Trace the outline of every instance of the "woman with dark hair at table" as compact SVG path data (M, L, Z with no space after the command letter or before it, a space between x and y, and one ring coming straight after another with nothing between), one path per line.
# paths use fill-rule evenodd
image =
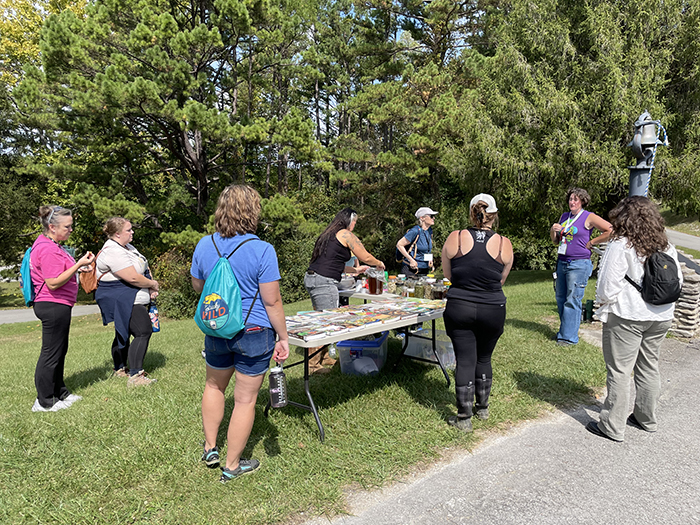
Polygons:
M357 214L352 208L343 208L316 240L310 263L304 278L304 286L310 294L313 310L325 310L339 307L339 293L337 285L340 281L344 271L351 273L361 273L368 267L346 267L353 254L363 263L384 270L384 263L370 254L364 247L353 231L357 222ZM332 365L335 361L327 357L327 347L309 362L314 371L324 370L322 364Z
M644 275L644 263L649 256L661 250L675 260L678 276L682 284L682 275L675 248L669 243L662 218L655 204L644 196L626 197L609 214L612 225L612 237L601 262L596 290L599 307L595 315L603 322L603 351L607 372L607 396L600 412L599 422L591 421L586 428L593 434L615 441L623 441L626 424L648 432L654 432L658 429L656 413L661 385L659 367L660 347L674 319L675 303L652 305L643 300L640 292L625 278L640 284ZM633 372L636 393L633 411L629 415L630 377Z
M241 457L253 427L256 401L271 359L279 363L288 358L289 350L286 322L279 285L280 277L276 252L272 245L259 239L255 234L261 210L259 193L251 187L246 185L230 185L224 189L219 197L215 214L215 233L200 240L193 255L191 271L192 284L195 291L201 294L205 283L219 259L219 253L231 256L229 260L240 289L243 314L246 318L245 328L231 339L205 336L206 381L202 401L202 417L205 442L202 459L209 468L216 468L220 462L217 437L225 409L225 391L235 374L234 404L227 431L228 449L220 481L227 482L257 469L261 463L255 459L245 459Z
M94 255L89 251L77 262L60 243L67 241L71 234L73 222L71 210L58 206L43 206L38 210L43 232L34 242L30 256L31 279L35 292L34 313L42 324L42 346L35 372L35 385L38 394L31 411L38 412L52 412L70 407L72 403L83 398L68 391L64 381L64 366L68 347L72 308L77 299L78 285L76 274L81 268L90 264L94 259Z
M513 263L513 251L511 241L494 231L498 218L496 202L490 194L478 194L470 201L470 219L473 226L466 230L454 231L448 236L442 251L443 273L452 283L447 295L447 301L444 317L446 331L452 341L456 360L455 378L457 415L447 419L449 424L465 432L471 432L474 409L478 418L485 420L489 417L489 400L493 378L491 357L498 340L503 332L506 313L506 298L502 289Z

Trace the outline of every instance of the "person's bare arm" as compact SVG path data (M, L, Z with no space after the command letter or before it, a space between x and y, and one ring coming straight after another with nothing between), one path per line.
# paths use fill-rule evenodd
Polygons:
M279 287L279 281L271 281L273 282L259 284L260 294L263 303L273 328L277 334L278 338L273 355L273 359L278 363L287 359L289 355L289 345L287 329L282 300Z
M143 275L139 274L133 266L130 266L121 270L113 272L111 272L121 280L133 286L141 288L149 288L157 292L159 289L159 285L157 281L146 277Z
M501 259L504 265L504 268L502 272L501 282L502 286L505 282L508 276L513 264L514 258L513 250L511 241L507 238L503 236L503 243L501 249Z
M361 262L384 269L385 268L384 263L373 256L366 250L358 238L353 233L348 230L341 230L337 235L338 240L355 254Z
M442 262L443 274L447 279L451 280L451 260L456 254L458 250L458 241L459 231L454 231L450 233L443 246L442 253Z
M194 277L195 276L191 276L191 280L193 289L198 293L201 294L202 291L204 286L205 281Z
M397 249L409 263L409 267L415 270L418 266L417 261L411 256L406 247L412 244L404 235L397 243L396 246Z
M586 246L587 249L591 249L593 245L604 243L608 241L612 232L612 225L607 221L595 214L591 213L586 220L588 228L594 227L600 231L601 235L589 240Z

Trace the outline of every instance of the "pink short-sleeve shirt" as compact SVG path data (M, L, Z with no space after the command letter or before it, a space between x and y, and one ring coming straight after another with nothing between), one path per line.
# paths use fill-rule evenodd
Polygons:
M55 278L75 264L75 260L57 243L42 234L34 242L30 256L30 262L32 282L36 293L35 302L46 301L73 306L77 300L78 286L77 277L71 277L66 284L53 291L45 284L45 279Z

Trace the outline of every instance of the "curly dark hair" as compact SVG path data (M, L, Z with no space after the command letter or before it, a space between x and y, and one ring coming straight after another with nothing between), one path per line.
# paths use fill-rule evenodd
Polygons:
M568 202L571 195L574 194L578 197L581 202L582 208L583 210L587 207L591 200L590 196L586 190L581 188L572 188L567 192L566 199L566 204L568 207Z
M658 251L665 250L669 244L665 229L665 223L656 206L649 198L640 196L634 196L623 199L609 214L609 218L612 225L611 239L625 237L630 247L634 248L638 255L647 257Z

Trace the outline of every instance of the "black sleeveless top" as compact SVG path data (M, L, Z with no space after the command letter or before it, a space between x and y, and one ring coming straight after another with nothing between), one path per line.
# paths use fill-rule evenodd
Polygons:
M344 246L333 236L327 244L325 253L321 253L316 260L312 261L309 266L309 270L326 277L340 281L345 267L345 263L351 258L351 253L350 249Z
M474 245L469 253L451 258L452 283L447 294L447 299L460 299L476 303L501 305L506 303L506 299L502 289L501 280L504 264L497 261L487 252L486 247L487 241L496 233L490 230L478 230L470 227L468 231L474 240ZM457 254L461 253L461 231L459 237L459 250Z

